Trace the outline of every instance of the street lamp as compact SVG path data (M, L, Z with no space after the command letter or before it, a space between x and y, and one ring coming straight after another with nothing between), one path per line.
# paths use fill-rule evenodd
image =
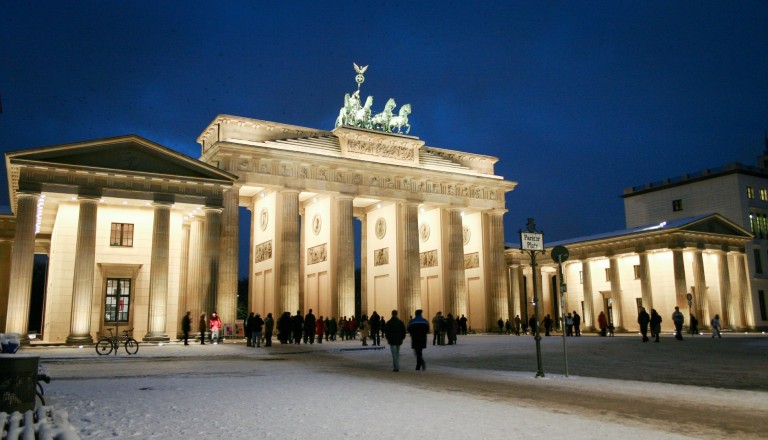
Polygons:
M536 255L538 253L544 254L543 232L537 232L535 229L535 220L532 218L528 218L527 225L527 231L519 231L521 239L521 250L530 254L531 262L533 285L533 295L532 302L534 306L534 315L536 323L534 340L535 338L537 357L537 372L536 377L544 377L543 365L542 361L540 340L541 342L540 329L540 319L537 292Z

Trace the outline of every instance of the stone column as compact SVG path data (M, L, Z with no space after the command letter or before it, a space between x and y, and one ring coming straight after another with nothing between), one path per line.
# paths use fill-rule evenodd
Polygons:
M361 223L361 254L360 258L361 264L361 306L362 310L370 310L368 302L367 275L368 268L367 253L367 217L364 213L357 217ZM386 311L380 311L380 316L385 316Z
M398 204L398 224L396 225L398 245L397 262L398 284L398 303L399 315L404 317L413 316L416 309L421 309L420 280L419 244L418 231L418 209L416 203L404 202Z
M613 323L617 331L625 330L623 323L623 308L622 293L618 257L612 255L609 259L609 264L611 276L610 284L611 286L611 292L613 316Z
M17 192L16 226L13 245L11 252L11 264L8 295L8 301L5 331L11 333L17 333L21 335L21 343L28 343L28 319L30 308L32 278L34 263L34 257L36 226L36 214L37 206L40 195L36 193Z
M190 220L190 237L188 257L188 277L186 281L186 292L187 310L192 311L193 331L197 332L198 328L197 324L202 313L210 315L210 311L205 309L203 301L204 295L203 296L204 261L205 251L204 247L205 241L205 233L204 220L199 217L192 217Z
M492 210L483 213L484 245L485 252L484 273L486 280L486 296L488 300L488 312L486 316L494 322L500 317L504 320L508 319L508 307L506 291L507 281L507 275L504 251L504 231L503 218L504 210ZM491 325L490 321L487 326Z
M746 329L754 326L754 319L752 303L752 294L747 273L748 275L748 265L745 253L741 252L735 255L736 268L738 277L739 301L741 306L739 312L741 316L740 322L742 323L742 327Z
M279 249L277 253L279 260L277 264L279 272L277 292L279 296L276 300L277 316L288 310L292 315L299 307L299 273L300 253L299 244L300 240L299 223L299 192L295 190L284 190L278 196L278 207L277 242L275 246Z
M698 319L700 328L704 328L708 327L709 322L708 299L706 282L703 258L703 253L701 249L696 249L694 252L693 266L694 284L695 290L692 305L691 313ZM690 321L689 317L685 321Z
M676 304L682 310L687 309L687 284L685 276L685 271L683 255L683 248L672 248L673 256L673 267L675 284ZM689 322L687 318L685 322Z
M219 276L217 290L217 312L223 323L232 325L233 331L237 315L238 281L238 261L239 245L238 241L239 227L239 188L232 187L225 190L223 194L223 210L221 216L221 232L219 244Z
M336 243L335 250L336 259L335 264L336 278L336 285L333 294L337 296L337 309L333 312L340 316L349 316L355 314L354 250L353 197L344 195L338 195L335 200L336 220L334 234ZM361 313L369 313L364 308Z
M86 196L79 196L79 208L78 227L76 244L71 314L70 333L66 339L67 345L77 345L94 343L91 334L91 316L93 300L96 237L98 198Z
M582 258L582 275L584 304L584 315L582 318L583 326L594 332L596 322L594 310L594 296L591 272L591 261L585 258Z
M170 217L171 203L161 202L154 202L154 213L152 245L151 249L148 318L148 333L142 338L146 341L170 341L166 332L169 260L170 227Z
M210 207L205 207L204 240L204 253L202 271L201 296L201 304L206 313L208 318L210 318L211 313L215 311L218 303L218 290L220 259L219 249L221 237L221 220L222 208Z
M180 261L179 282L177 324L176 328L177 338L180 339L183 335L181 323L181 319L189 309L188 306L188 274L190 235L190 222L185 218L182 227L181 238ZM194 326L197 317L193 313L192 317L193 323L193 332Z
M651 273L649 265L649 259L648 252L644 251L639 251L639 272L641 289L641 293L643 306L649 314L653 306L653 299L651 277Z
M728 247L724 246L723 250L717 251L720 297L720 308L721 326L734 329L733 322L733 318L735 315L732 302L731 283L730 273L727 258Z
M458 318L463 314L467 315L468 292L467 294L464 260L463 229L461 210L457 209L445 209L443 212L445 216L444 226L444 232L447 236L447 246L446 259L443 263L445 267L445 277L443 301L444 316L451 313Z
M521 271L519 265L516 264L509 267L509 274L508 272L510 287L510 293L509 297L510 303L510 308L509 312L511 317L518 315L522 318L523 314L521 306L524 306L521 296Z

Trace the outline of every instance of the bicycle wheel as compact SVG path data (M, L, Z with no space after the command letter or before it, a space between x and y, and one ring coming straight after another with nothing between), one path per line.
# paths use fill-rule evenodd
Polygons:
M111 353L113 349L112 343L109 339L105 338L100 338L96 345L95 349L98 355L107 355Z
M138 341L132 338L128 338L124 344L126 352L130 355L138 353L139 345Z

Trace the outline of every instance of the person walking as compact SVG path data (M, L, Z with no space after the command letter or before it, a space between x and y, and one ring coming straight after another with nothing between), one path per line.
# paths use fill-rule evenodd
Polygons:
M273 318L272 313L268 313L266 319L264 320L265 340L265 347L270 347L272 344L272 339L275 323Z
M189 345L188 341L192 323L191 318L191 312L188 310L182 320L183 341L185 346Z
M297 310L297 313L291 318L292 328L292 335L294 344L300 344L304 326L304 319L302 315L300 310Z
M220 340L220 333L222 325L222 322L216 312L213 312L209 321L209 324L211 332L211 343L218 344Z
M416 370L426 370L426 366L422 352L427 346L427 335L429 331L429 323L426 319L422 317L422 309L415 310L415 315L409 322L407 330L411 337L411 345L416 355L417 361Z
M468 329L467 323L468 319L466 318L464 314L463 313L459 319L459 323L460 331L461 335L467 335L467 331Z
M497 322L498 330L500 335L503 334L504 324L504 322L502 318L499 318Z
M568 313L565 320L566 326L566 336L573 336L573 326L574 326L573 322L573 318L571 313Z
M531 330L531 335L535 337L537 332L538 324L538 323L535 316L531 316L529 320L529 327Z
M601 336L605 337L607 333L608 322L604 312L601 311L598 317L598 324L600 331L600 336Z
M716 337L721 338L720 328L721 326L720 321L719 314L715 314L713 319L711 321L712 331L713 329L712 338Z
M376 346L380 346L380 338L381 322L380 317L376 311L373 312L369 320L371 333L372 345Z
M317 342L320 344L324 343L323 342L323 337L326 330L325 325L325 321L322 315L320 315L318 319L316 321L316 326L315 330Z
M202 313L199 320L198 325L199 328L201 345L205 345L205 335L208 327L206 321L206 317L205 313Z
M399 371L399 354L401 346L406 334L406 329L404 323L397 317L398 313L397 310L392 310L391 317L386 323L384 327L385 337L390 346L390 350L392 355L393 369L394 373ZM426 337L424 343L426 344Z
M659 342L659 338L661 329L661 325L662 319L655 309L651 309L650 320L650 324L651 334L653 338L655 336L655 342Z
M442 314L439 310L432 319L433 335L433 346L440 343L440 334L442 331Z
M638 317L638 322L642 336L642 342L648 342L649 340L647 336L648 328L650 321L650 316L646 311L644 307L641 307Z
M262 331L265 321L261 317L259 313L256 313L253 320L249 325L251 328L252 339L251 343L251 347L261 348L261 341Z
M245 321L244 326L245 330L244 332L247 344L247 347L252 347L252 330L254 323L255 317L254 312L250 312L248 316Z
M370 324L367 315L363 314L359 322L360 334L363 346L368 346L367 340L370 334Z
M517 336L520 336L521 326L521 319L519 315L516 315L514 319L514 331Z
M550 332L551 332L553 321L549 314L547 314L543 320L543 326L545 330L545 336L551 336Z
M580 314L579 316L575 310L573 312L573 318L574 332L576 337L581 336L580 326L581 322L581 319Z
M309 342L310 345L314 344L316 328L316 319L311 308L308 312L304 318L304 336L303 340L305 345Z
M679 307L675 306L675 311L672 315L672 320L675 327L675 338L680 341L684 340L683 339L682 334L682 329L684 322L684 315L680 312Z
M456 342L456 330L455 326L456 322L451 313L448 313L445 322L445 326L447 337L448 345L454 345Z

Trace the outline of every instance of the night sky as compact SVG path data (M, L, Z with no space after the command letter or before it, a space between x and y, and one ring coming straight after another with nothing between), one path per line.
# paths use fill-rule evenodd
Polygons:
M387 98L412 105L411 132L431 146L499 157L495 172L520 184L507 197L506 242L518 242L517 231L533 216L548 242L625 228L622 189L733 162L752 165L764 149L768 118L768 1L646 1L322 2L314 0L281 2L47 1L0 3L0 148L2 152L134 133L195 158L201 154L196 138L219 113L331 130L345 94L355 90L353 62L368 66L361 95L374 95L373 112L380 112ZM8 205L8 191L0 191L0 205Z

